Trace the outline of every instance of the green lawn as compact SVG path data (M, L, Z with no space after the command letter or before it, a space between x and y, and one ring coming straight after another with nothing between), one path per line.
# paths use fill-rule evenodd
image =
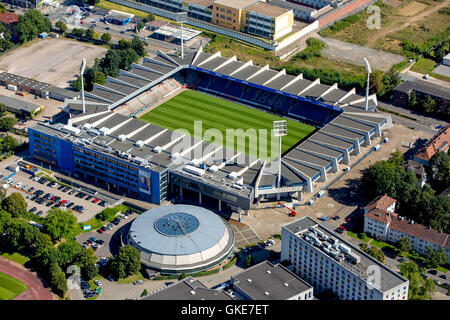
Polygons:
M143 281L145 280L141 273L139 271L137 274L131 275L126 278L122 279L118 279L118 283L122 284L127 283L133 283L138 280L142 280Z
M11 253L13 254L5 253L0 253L1 256L8 259L16 262L22 265L23 265L30 260L29 258L18 253Z
M13 299L28 288L25 284L18 280L6 274L0 272L0 300L11 300Z
M436 62L430 59L424 58L419 58L415 64L411 67L411 71L412 71L424 74L431 74L432 72L436 67Z
M278 138L274 138L274 153L271 157L271 147L270 130L273 126L273 120L284 120L281 117L202 93L188 90L183 92L151 111L142 116L140 119L158 126L164 127L172 130L181 129L188 130L191 135L194 135L194 121L202 121L202 134L209 129L218 129L222 134L222 142L216 137L202 139L237 151L243 151L248 154L264 159L272 159L277 156L278 150ZM284 152L315 130L313 126L308 125L291 120L287 120L288 135L282 138L282 152ZM258 143L250 145L248 137L246 139L245 150L242 150L242 146L237 146L236 139L226 139L226 129L241 129L246 132L249 129L253 129L258 137ZM267 129L267 139L266 152L258 147L259 142L259 129ZM261 139L265 143L266 139Z

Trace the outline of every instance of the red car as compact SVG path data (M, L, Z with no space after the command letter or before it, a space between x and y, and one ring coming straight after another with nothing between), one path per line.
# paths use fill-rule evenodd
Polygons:
M101 235L104 231L100 228L96 230L98 231L96 232L99 232Z
M341 225L340 228L341 229L345 231L347 229L345 227Z
M349 222L350 220L351 222L351 218L346 218L345 221Z
M53 201L55 201L57 198L57 196L54 196L50 199Z
M65 204L67 201L68 200L63 200L62 199L61 204Z
M91 202L96 203L100 200L96 198Z

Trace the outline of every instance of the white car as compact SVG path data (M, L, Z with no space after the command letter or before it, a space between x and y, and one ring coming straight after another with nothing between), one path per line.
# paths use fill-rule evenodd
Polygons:
M20 189L24 190L28 188L30 186L27 184L25 185Z
M21 187L23 183L22 182L18 182L16 185L16 189L17 188Z
M94 282L97 286L101 286L102 284L100 280L95 280Z

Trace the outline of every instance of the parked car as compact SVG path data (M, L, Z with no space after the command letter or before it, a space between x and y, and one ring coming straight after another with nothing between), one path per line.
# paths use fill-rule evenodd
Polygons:
M28 211L31 213L32 213L38 209L35 207L32 208Z
M87 200L89 200L93 198L92 196L88 196L84 199Z
M33 187L32 187L28 189L28 192L32 192L36 189Z
M445 274L442 274L438 276L443 279L447 279L447 276Z
M96 203L100 201L100 200L96 198L91 202Z
M62 184L59 188L58 186L58 190L61 190L65 188Z
M143 284L143 281L142 280L138 280L136 281L132 284L138 285Z
M99 280L95 280L94 282L97 286L101 286L102 284L103 283Z
M77 191L73 190L72 190L67 194L72 195Z
M16 189L17 188L21 187L23 183L22 182L18 182L16 185Z
M333 216L332 219L336 221L337 220L339 219L339 216L335 215L337 216Z
M98 230L97 228L97 232L101 234L105 232L100 228Z
M433 275L437 275L437 271L432 269L427 272Z
M340 228L337 228L335 231L340 234L342 234L344 230Z
M42 211L38 211L36 215L39 216L43 213Z

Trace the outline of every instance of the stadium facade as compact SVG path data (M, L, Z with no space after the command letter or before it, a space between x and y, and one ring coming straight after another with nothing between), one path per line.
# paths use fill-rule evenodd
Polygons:
M117 78L108 77L105 85L94 84L94 89L86 94L86 109L83 113L80 101L66 99L64 111L54 117L51 124L39 123L29 128L30 157L50 164L70 176L83 180L112 192L159 204L166 199L175 198L188 202L207 206L220 211L234 211L249 210L255 201L282 196L300 196L304 192L313 192L315 182L327 181L327 174L339 171L361 155L361 147L378 143L382 138L382 131L392 126L391 116L376 112L376 95L369 96L368 110L365 110L365 98L352 90L343 90L334 85L321 84L319 79L312 81L271 69L253 65L251 61L241 62L234 58L221 57L220 52L213 54L200 51L187 53L184 59L160 52L154 57L145 57L141 64L133 64L130 71L121 70ZM155 86L165 86L173 79L189 88L234 101L256 108L316 126L317 130L283 155L281 167L281 186L277 189L277 173L274 163L208 143L200 139L166 129L135 119L131 113L123 113L134 105L143 106L140 99L145 95L150 96ZM181 141L185 148L179 149Z

